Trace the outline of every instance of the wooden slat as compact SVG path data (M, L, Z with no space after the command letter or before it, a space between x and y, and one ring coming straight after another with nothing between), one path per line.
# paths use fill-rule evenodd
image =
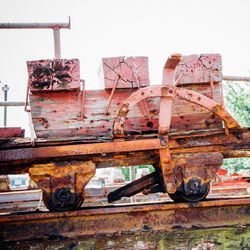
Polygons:
M31 109L34 126L38 137L56 137L86 135L95 135L110 136L112 129L114 119L121 104L133 91L133 89L119 89L115 92L107 117L105 114L105 110L108 98L111 90L104 90L86 91L85 96L84 119L81 119L81 96L80 92L75 91L67 92L39 93L30 95L31 103ZM222 126L220 120L211 113L197 105L188 102L184 100L176 99L173 103L171 130L188 130L196 129L217 128ZM143 131L158 130L159 98L151 98L147 100L147 105L151 114L153 126L149 129L144 106L141 102L129 112L128 119L125 124L128 131ZM186 87L210 97L211 93L209 85L191 85ZM215 83L215 100L220 104L220 86Z
M137 88L138 84L143 87L149 85L148 59L147 57L126 57L128 58L123 57L103 58L101 68L101 70L103 73L105 89L112 89L116 80L119 75L120 78L117 84L117 88Z
M201 55L196 55L182 56L182 57L181 61L177 67L176 74L176 80L182 71L184 74L182 78L181 79L180 84L188 84L193 83L197 84L202 83L209 83L210 81L210 76L212 76L215 82L221 82L222 80L222 69L221 56L218 54L199 54Z
M133 92L137 90L138 85L145 86L149 85L148 66L148 57L117 57L115 58L104 58L102 66L104 76L105 90L95 90L85 91L84 108L82 105L82 94L79 89L72 91L71 87L62 92L54 91L50 93L37 93L33 92L30 96L31 108L32 116L34 127L38 137L46 138L72 136L110 136L113 128L113 123L122 102L128 98ZM179 86L195 91L211 98L212 91L215 101L221 104L221 92L220 81L222 80L221 69L221 58L219 54L202 54L200 55L183 56L181 61L177 69L176 78L183 72L184 74L180 81ZM204 108L181 99L173 99L171 126L171 131L221 128L222 126L220 119ZM160 98L150 98L144 103L138 103L128 114L125 124L125 131L132 132L137 132L157 130L159 126L158 116ZM114 92L107 115L105 113L111 93L113 85L118 76L119 78L117 88ZM72 74L76 76L80 83L78 71L79 65L76 61L76 66L69 70ZM211 91L210 81L212 76L215 90ZM32 75L32 71L37 63L30 65L29 74ZM43 66L49 61L39 61ZM151 119L149 124L149 115ZM76 88L80 87L76 84ZM49 86L48 90L52 90ZM32 82L30 78L30 85Z
M24 137L24 130L23 130L19 127L10 127L8 128L0 128L0 138L7 138L20 137Z

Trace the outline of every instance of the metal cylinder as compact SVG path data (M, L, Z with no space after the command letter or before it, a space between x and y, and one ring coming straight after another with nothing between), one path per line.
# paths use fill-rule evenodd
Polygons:
M5 106L3 107L12 106L25 106L25 102L13 102L3 101L5 102L0 102L0 106Z
M60 59L61 58L60 45L60 30L59 28L55 28L53 29L54 39L54 45L55 57L56 59Z
M67 23L0 23L0 29L48 29L46 28L56 29L54 28L60 29L64 28L66 29L70 29L70 16L69 18L69 22Z
M7 102L7 93L9 89L8 85L4 85L2 88L2 89L4 93L4 101ZM7 127L7 106L4 106L4 127Z

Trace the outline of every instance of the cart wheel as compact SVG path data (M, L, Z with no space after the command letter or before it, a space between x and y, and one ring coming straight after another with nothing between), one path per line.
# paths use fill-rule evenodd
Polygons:
M169 197L175 202L183 202L183 201L179 194L179 191L176 191L176 192L172 194L170 193L168 193Z
M75 210L80 208L84 200L85 196L85 191L83 190L82 192L77 198L74 204L70 204L64 205L64 203L63 203L59 205L57 204L55 205L48 196L44 191L43 193L43 200L44 204L49 211L59 211L59 212Z
M174 202L197 202L203 200L204 200L209 192L210 188L210 184L208 183L204 183L203 186L202 190L198 193L193 193L195 194L190 193L186 193L182 190L178 190L174 193L172 194L168 194L173 201L174 199Z

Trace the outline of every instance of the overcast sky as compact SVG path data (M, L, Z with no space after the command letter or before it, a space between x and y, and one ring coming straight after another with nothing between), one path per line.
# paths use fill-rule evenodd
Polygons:
M250 1L246 0L177 0L173 1L163 0L84 0L80 1L50 0L0 0L0 23L9 22L67 22L70 15L71 19L71 30L61 30L61 54L63 59L79 58L81 67L81 78L86 80L86 89L98 89L98 78L97 73L102 57L127 56L149 56L150 79L152 84L161 84L162 68L168 56L173 53L180 53L184 55L206 53L221 53L223 62L223 75L229 75L250 76L250 65L249 61L250 49ZM9 85L10 89L8 95L10 101L25 101L27 78L26 60L50 59L54 58L53 35L52 30L6 30L0 29L0 81ZM28 130L28 125L27 115L23 112L23 108L8 108L8 126L20 126ZM0 126L3 126L3 112L1 107L0 118ZM3 93L0 89L0 101L3 101Z

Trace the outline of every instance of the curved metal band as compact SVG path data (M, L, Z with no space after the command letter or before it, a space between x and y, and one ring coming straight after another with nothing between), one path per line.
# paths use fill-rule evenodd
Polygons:
M124 125L126 118L127 114L131 108L144 99L158 97L169 97L171 98L178 97L188 101L196 104L207 109L213 113L221 118L226 124L229 129L236 128L240 128L240 126L236 120L221 106L213 100L203 95L193 91L181 88L169 86L155 85L142 88L135 92L126 99L122 104L117 115L114 125L113 136L116 137L124 137Z

